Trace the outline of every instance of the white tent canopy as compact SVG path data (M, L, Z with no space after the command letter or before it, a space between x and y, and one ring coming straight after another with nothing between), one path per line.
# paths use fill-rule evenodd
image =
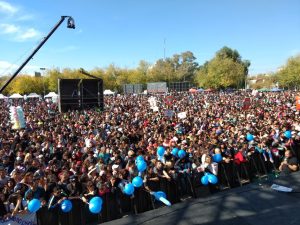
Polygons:
M103 94L106 95L114 95L116 93L111 91L112 90L104 90Z
M48 94L43 97L45 98L49 98L58 97L58 96L55 92L52 92L48 93Z
M7 97L2 94L0 94L0 99L7 99L9 97Z
M30 93L28 96L27 94L27 98L40 98L41 96L35 93Z
M18 93L14 93L16 94L13 94L8 98L13 99L20 99L24 97Z

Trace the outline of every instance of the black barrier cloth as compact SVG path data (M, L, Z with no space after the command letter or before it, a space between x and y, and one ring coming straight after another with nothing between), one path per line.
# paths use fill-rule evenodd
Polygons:
M269 158L264 158L262 154L256 152L252 155L248 157L246 161L238 164L233 161L219 163L218 168L218 179L219 181L217 185L210 185L205 186L201 183L201 179L204 174L203 172L193 172L185 174L180 174L170 180L161 177L159 181L151 182L147 181L147 186L153 191L161 191L165 192L168 200L173 204L178 203L188 196L195 198L205 197L220 190L232 188L244 185L243 181L246 180L252 182L275 171L278 166L279 158L273 157L274 162L271 162ZM117 219L129 214L136 214L151 210L163 206L163 203L155 200L148 190L143 187L136 188L133 196L124 195L121 190L117 188L113 192L107 193L101 197L103 200L102 211L98 214L92 214L89 210L88 205L84 203L79 199L75 199L71 200L73 204L72 210L68 213L63 213L59 207L52 209L44 207L39 210L37 214L37 219L38 225L90 225L97 224Z

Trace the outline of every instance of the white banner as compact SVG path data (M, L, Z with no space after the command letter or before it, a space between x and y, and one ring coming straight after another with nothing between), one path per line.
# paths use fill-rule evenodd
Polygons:
M187 115L187 113L185 112L182 112L178 113L178 118L183 119L185 119Z
M21 215L13 216L9 219L5 220L0 220L0 224L3 225L37 225L36 214L34 213L30 213Z

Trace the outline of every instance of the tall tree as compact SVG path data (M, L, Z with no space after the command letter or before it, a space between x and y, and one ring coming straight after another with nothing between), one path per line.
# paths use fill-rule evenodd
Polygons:
M278 82L281 87L290 88L299 88L300 86L300 55L297 56L289 58L284 66L277 72L276 77Z
M159 59L154 65L150 71L150 80L153 81L168 81L172 82L187 81L193 81L195 75L198 68L198 63L196 62L196 58L192 52L188 51L187 51L180 54L174 54L172 57L164 59Z
M244 87L245 79L247 79L248 69L250 65L250 61L246 60L242 62L242 58L238 52L238 51L232 49L225 46L217 52L214 58L207 62L202 66L201 65L197 73L196 80L199 86L207 88L217 88L215 89L232 87L233 88L240 88Z

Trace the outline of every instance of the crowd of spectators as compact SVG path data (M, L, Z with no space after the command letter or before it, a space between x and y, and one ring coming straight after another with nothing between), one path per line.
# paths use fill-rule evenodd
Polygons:
M212 158L214 154L222 153L222 161L226 163L242 161L255 152L260 152L266 161L270 161L276 169L286 174L298 170L298 161L300 149L300 118L295 106L295 92L259 93L255 96L247 92L213 92L209 93L173 93L169 95L156 95L156 110L151 109L146 95L118 95L105 98L105 110L102 112L96 109L59 113L55 102L40 100L31 100L15 102L0 101L0 217L5 217L26 211L26 206L31 199L38 198L47 208L56 207L64 198L78 198L87 203L93 196L100 195L122 188L135 177L139 175L143 178L145 190L153 191L160 178L169 180L176 179L180 175L186 175L196 172L208 171L216 175L218 174L218 163L213 162ZM26 121L26 129L13 130L10 122L9 105L22 105ZM147 163L147 170L141 173L136 169L135 158L141 154ZM187 154L182 159L172 154L172 148L184 149ZM163 157L157 157L157 146L164 146L166 151ZM244 97L249 97L251 101L249 109L243 110ZM292 131L291 139L284 136L287 130ZM186 112L186 117L182 118L177 117L179 112ZM252 134L255 139L251 141L247 140L247 134Z

